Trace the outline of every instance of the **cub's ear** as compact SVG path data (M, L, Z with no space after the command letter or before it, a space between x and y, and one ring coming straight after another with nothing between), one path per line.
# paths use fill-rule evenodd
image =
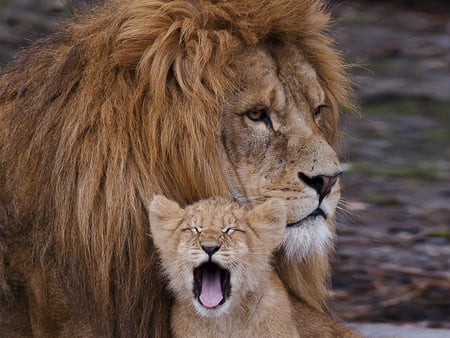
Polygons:
M260 239L262 241L273 250L279 246L283 238L286 227L286 209L284 201L278 198L274 198L268 200L262 204L257 206L249 212L248 221Z
M165 247L170 236L180 223L185 211L175 202L161 195L155 195L152 200L148 208L150 225L152 235L155 245L159 247Z

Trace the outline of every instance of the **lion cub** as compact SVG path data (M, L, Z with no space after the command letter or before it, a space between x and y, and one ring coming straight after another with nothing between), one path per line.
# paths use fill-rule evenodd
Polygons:
M218 198L200 201L183 209L176 203L158 195L153 198L149 210L149 215L153 240L160 254L163 269L168 278L175 297L171 318L171 328L176 337L360 337L349 329L303 304L290 298L281 281L271 267L271 254L282 242L286 221L286 214L284 203L278 199L272 199L249 211L235 203Z

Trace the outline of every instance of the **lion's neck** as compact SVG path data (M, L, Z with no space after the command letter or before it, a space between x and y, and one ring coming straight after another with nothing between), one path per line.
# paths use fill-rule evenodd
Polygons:
M290 337L298 337L296 326L292 314L292 306L290 302L288 294L281 281L275 273L271 272L257 291L248 293L239 300L234 300L235 306L228 311L227 313L217 317L205 317L198 314L193 307L192 304L181 299L176 299L173 309L171 321L173 332L176 338L181 337L258 337L271 336L271 332L275 335Z

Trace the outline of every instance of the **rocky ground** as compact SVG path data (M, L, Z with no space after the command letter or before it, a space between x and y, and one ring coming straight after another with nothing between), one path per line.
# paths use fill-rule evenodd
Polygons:
M336 36L341 43L350 61L356 65L352 70L358 85L356 89L362 114L345 113L342 119L341 157L346 170L343 180L343 198L338 215L338 241L333 280L336 312L348 321L407 323L417 326L450 328L450 143L450 8L447 1L350 1L333 1L332 7L336 17ZM0 66L8 61L22 47L51 30L58 18L71 16L71 6L64 0L0 0ZM78 0L82 6L87 1Z

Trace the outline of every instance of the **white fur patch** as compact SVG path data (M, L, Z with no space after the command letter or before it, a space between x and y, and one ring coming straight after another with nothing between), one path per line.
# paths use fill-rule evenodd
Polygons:
M289 260L304 260L314 254L325 255L332 244L333 235L326 222L321 216L314 219L307 220L299 226L287 228L281 246L285 249L286 258Z
M222 305L217 306L216 308L210 309L203 306L197 301L199 300L194 299L193 301L195 309L198 315L204 317L218 317L222 315L227 313L229 308L229 302L227 301Z

